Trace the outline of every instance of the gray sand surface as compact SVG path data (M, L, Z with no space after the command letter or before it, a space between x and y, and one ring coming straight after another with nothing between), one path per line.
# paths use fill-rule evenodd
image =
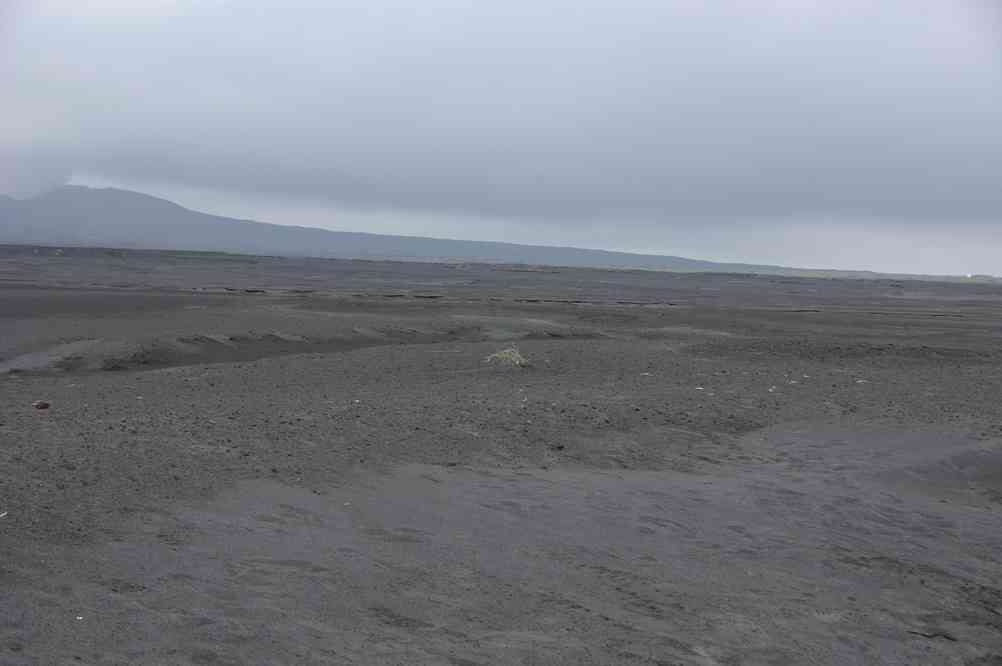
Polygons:
M486 266L259 258L123 251L0 249L0 664L603 664L698 665L909 664L991 666L1002 662L1002 287L975 285ZM522 368L485 362L486 356L515 344L532 365Z

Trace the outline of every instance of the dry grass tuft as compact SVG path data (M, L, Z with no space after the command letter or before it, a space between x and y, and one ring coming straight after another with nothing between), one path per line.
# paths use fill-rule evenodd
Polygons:
M516 347L511 347L494 353L486 357L485 361L489 363L497 363L501 365L508 365L518 367L527 367L531 365L528 359L522 355Z

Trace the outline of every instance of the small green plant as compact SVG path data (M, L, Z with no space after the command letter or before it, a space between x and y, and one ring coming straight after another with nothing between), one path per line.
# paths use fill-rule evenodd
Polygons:
M485 361L489 363L497 363L501 365L508 365L518 367L526 367L530 366L529 360L521 354L519 350L515 347L510 347L494 353L486 357Z

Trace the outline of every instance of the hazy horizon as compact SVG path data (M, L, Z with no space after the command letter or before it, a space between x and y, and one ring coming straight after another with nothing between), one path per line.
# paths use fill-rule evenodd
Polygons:
M812 266L707 259L703 257L571 245L420 235L363 230L366 241L353 230L301 224L277 224L251 216L235 217L210 210L201 210L159 194L134 190L107 183L69 184L27 196L10 197L30 207L10 209L13 237L0 227L0 244L128 248L158 250L200 251L293 256L465 261L628 269L640 268L670 271L751 271L777 275L800 275L822 277L848 276L855 271L902 277L973 277L969 274L888 272L820 265ZM287 226L294 235L260 232L255 223L274 230ZM314 236L310 231L333 232L331 237ZM132 215L141 215L139 224L129 225ZM156 205L155 201L167 203L167 207ZM991 273L978 276L996 277ZM142 203L148 196L151 203Z
M17 0L0 9L0 70L9 82L7 124L0 131L0 192L22 195L65 183L121 187L169 199L195 210L267 222L351 231L579 247L745 263L933 274L997 273L1002 249L1002 126L1002 13L987 0L831 4L799 0L764 3L624 2L468 4L444 0L413 6L382 0L362 5L170 0L87 3Z

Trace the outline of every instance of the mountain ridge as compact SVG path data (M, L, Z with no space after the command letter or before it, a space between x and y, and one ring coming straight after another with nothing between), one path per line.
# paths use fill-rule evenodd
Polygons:
M706 269L725 264L665 255L648 255L560 246L548 246L349 231L337 231L305 226L281 225L253 220L232 218L196 211L159 197L122 189L64 186L29 199L0 199L6 224L0 231L0 242L77 244L117 246L122 244L139 249L201 250L348 258L463 259L518 263L551 263L555 260L570 261L570 265L638 267L666 267L670 264L679 268ZM196 238L185 238L183 231L202 231L258 232L254 238L201 234ZM138 236L135 231L149 232L152 227L158 234ZM20 229L20 233L11 234L11 229Z
M561 246L549 246L332 230L303 226L290 226L252 220L231 218L192 210L166 199L129 190L67 185L24 200L0 195L0 244L120 247L136 249L224 252L242 254L431 261L454 261L692 272L718 272L837 277L889 276L869 271L846 271L834 269L810 269L743 263L716 262L669 255L642 254Z

